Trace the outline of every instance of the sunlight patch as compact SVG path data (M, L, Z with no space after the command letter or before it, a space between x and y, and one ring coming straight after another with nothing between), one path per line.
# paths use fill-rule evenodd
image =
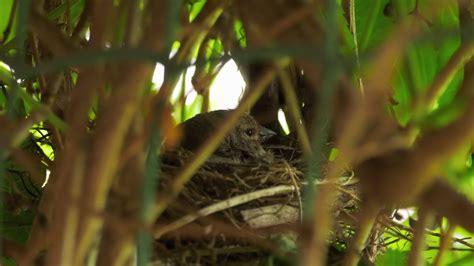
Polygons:
M290 131L289 128L286 118L286 117L282 109L279 109L278 114L278 119L281 126L285 134L289 134Z

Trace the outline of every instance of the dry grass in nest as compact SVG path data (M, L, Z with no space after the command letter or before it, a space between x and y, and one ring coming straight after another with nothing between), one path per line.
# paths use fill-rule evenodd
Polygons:
M291 148L274 147L275 161L271 164L266 163L254 164L208 162L201 167L187 184L176 202L170 206L158 222L154 237L159 238L155 250L162 263L165 257L174 262L206 264L255 261L270 253L287 257L296 249L297 235L301 233L302 194L303 188L306 184L304 176L305 168L302 158L295 150L288 152ZM341 178L337 186L340 193L334 205L336 226L333 231L331 242L339 247L346 245L348 238L352 235L354 220L353 214L358 208L358 197L357 184L351 175ZM165 189L169 180L179 171L192 154L182 149L178 149L162 155L162 181L160 187ZM317 185L325 185L325 180L320 180Z

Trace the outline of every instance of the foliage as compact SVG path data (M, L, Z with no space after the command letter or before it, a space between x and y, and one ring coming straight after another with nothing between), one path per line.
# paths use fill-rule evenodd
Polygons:
M285 111L292 137L298 139L307 167L305 174L309 183L323 177L334 182L349 166L360 180L364 194L352 247L362 250L374 224L390 223L377 215L387 208L416 207L421 222L427 209L427 221L435 214L444 217L439 225L420 231L407 220L400 225L390 224L384 235L387 251L377 259L376 265L414 264L421 253L421 262L442 265L471 265L474 261L473 225L474 149L473 36L473 0L457 1L411 0L267 1L251 2L206 0L118 1L53 0L37 1L0 0L0 19L0 208L2 252L0 264L29 265L47 248L45 259L49 265L75 265L89 257L89 250L98 232L102 235L97 265L126 264L136 245L140 264L144 265L151 257L151 235L156 221L179 194L187 182L212 153L243 112L250 110L255 117L274 108ZM182 133L174 126L198 113L210 111L209 87L229 59L235 61L249 85L240 104L211 140L182 170L164 191L155 190L160 179L159 153L178 144ZM332 222L331 208L322 203L332 201L336 187L317 189L308 185L304 191L304 228L309 232L298 245L301 263L319 265L325 262L327 238ZM160 84L151 83L156 63L164 67ZM270 93L276 85L278 101L258 107ZM360 255L347 254L345 260L348 265L356 264ZM188 91L194 91L198 96L191 102L186 100ZM186 88L185 78L192 74L192 88ZM443 201L433 196L433 191L443 191ZM161 201L155 200L156 194L167 196ZM126 232L117 237L117 230Z

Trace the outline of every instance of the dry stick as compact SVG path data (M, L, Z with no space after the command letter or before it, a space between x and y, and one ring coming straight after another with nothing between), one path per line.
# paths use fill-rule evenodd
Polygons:
M277 21L275 25L271 28L269 30L265 37L266 40L273 40L277 39L278 35L282 34L289 30L297 24L308 18L310 16L315 12L315 10L304 5L300 8L296 9L285 17Z
M65 12L66 20L65 19L66 28L66 32L69 37L71 33L73 28L72 29L71 12L71 0L65 0L65 6L66 4L65 10L66 8Z
M263 189L240 195L224 200L201 209L195 213L186 215L178 220L162 227L157 228L154 233L154 238L159 239L163 235L171 231L175 230L188 224L201 217L207 216L214 213L237 206L254 200L262 198L282 194L286 194L295 191L296 187L292 185L282 185L264 189Z
M127 16L127 20L124 38L124 42L126 46L130 47L134 47L138 42L140 38L142 32L141 31L140 22L142 18L143 11L140 7L140 2L133 0L127 0L121 5L125 5L126 10L128 10ZM153 14L156 16L161 16L165 14Z
M55 56L62 56L73 53L77 49L61 31L57 29L53 23L46 18L41 15L37 12L33 10L30 14L28 22L28 26L31 31L34 32L42 44L43 43Z
M402 44L407 44L411 38L418 30L416 27L410 27L408 21L400 26L384 44L382 44L371 64L370 71L365 78L367 82L365 90L366 96L359 98L353 109L352 116L348 121L338 142L339 149L341 150L339 158L335 161L334 165L345 165L350 164L356 152L356 145L360 140L362 135L373 116L372 114L379 111L385 101L380 99L384 99L389 87L384 84L389 84L393 74L393 66L407 46ZM341 175L334 171L337 167L330 167L329 178L335 178ZM386 74L378 75L379 72Z
M105 205L108 190L117 170L120 154L128 128L138 107L138 102L142 93L142 89L145 85L146 80L151 76L153 69L153 64L134 64L121 70L127 74L115 84L113 93L107 105L104 109L102 118L98 120L97 129L97 134L92 147L88 174L87 191L89 195L85 203L87 207L97 211L102 211ZM80 237L80 244L76 261L81 261L86 254L88 246L94 238L95 230L102 224L102 220L95 219L84 212Z
M199 24L198 30L194 31L184 40L182 45L172 60L177 65L183 65L188 64L191 60L194 52L199 45L201 45L208 33L222 13L225 0L215 5L206 4L204 8L194 22ZM154 105L158 101L166 101L169 97L178 80L178 77L172 70L170 75L165 76L165 80L154 100ZM147 43L146 38L144 43ZM207 15L206 18L202 16Z
M464 114L456 121L444 128L436 131L425 134L418 142L415 149L406 152L402 154L393 154L377 161L382 165L368 164L366 168L366 174L362 179L366 191L370 192L369 200L383 202L389 205L396 204L413 204L415 200L424 189L432 183L440 182L433 180L441 163L454 154L466 144L474 135L474 97L471 97L470 104ZM471 88L474 80L470 71L466 71L466 79L462 86ZM398 157L398 171L394 172L386 163ZM424 203L424 206L436 210L436 207ZM400 188L395 192L392 187ZM440 193L436 193L436 197L439 197ZM372 170L367 171L370 167Z
M39 207L40 211L45 217L49 223L45 229L40 221L40 217L36 217L27 244L27 248L28 252L19 263L19 265L31 265L31 262L40 250L44 249L46 245L50 242L56 243L61 241L52 240L60 235L60 227L63 225L61 221L65 213L58 210L66 210L71 205L72 200L65 196L64 189L71 189L70 185L66 185L69 181L69 176L77 177L70 173L68 169L71 169L78 155L82 152L82 148L76 147L76 143L79 141L81 129L85 128L85 124L81 123L87 116L88 102L90 92L96 89L101 80L98 74L100 70L85 70L79 78L74 92L78 93L77 97L73 97L72 109L74 110L75 117L69 119L70 130L68 135L69 139L69 143L62 152L57 153L57 168L53 169L48 183L43 194ZM52 219L53 216L58 216L58 219ZM47 254L51 256L52 251ZM65 195L69 195L67 191Z
M152 73L153 66L144 64L135 64L130 66L127 72L116 86L102 115L98 120L96 133L91 150L86 184L87 198L82 199L85 207L98 211L103 210L106 201L107 193L117 170L120 155L128 127L136 111L143 87L145 86L145 82ZM83 261L87 252L89 246L92 242L97 229L100 227L103 221L83 212L80 229L79 240L79 247L77 251L76 263Z
M467 251L472 253L473 251L474 253L474 249L464 248L455 248L453 247L448 249L451 251ZM433 250L440 250L440 247L438 246L427 246L426 250L428 251Z
M350 266L357 265L359 258L360 254L365 246L366 240L369 236L375 221L380 209L378 205L370 203L366 203L362 208L358 216L358 221L357 226L355 230L355 234L351 240L350 244L346 250L346 254L342 263L343 266Z
M357 68L359 70L361 69L359 51L359 45L357 35L356 21L355 12L355 0L350 0L349 6L350 18L350 28L354 42ZM357 79L359 83L359 88L362 96L363 94L364 96L364 86L363 81L361 76L358 76Z
M175 177L170 185L169 191L166 195L161 197L156 206L154 216L158 219L168 206L178 195L184 186L192 176L215 150L227 134L231 130L238 120L257 100L262 94L275 75L275 70L270 70L263 74L256 86L255 87L231 114L226 121L219 128L203 145L198 151L196 157L193 158L179 174ZM286 59L282 59L277 63L277 67L281 68L286 66L290 61ZM160 192L164 194L166 192Z
M126 265L128 260L132 259L135 248L135 230L123 230L123 228L112 228L117 219L125 219L122 217L118 217L113 221L105 219L105 223L96 261L96 265ZM133 160L138 157L140 157L139 153L143 150L143 146L146 138L142 136L139 141L133 133L128 135L128 146L122 154L119 165L124 165L123 169L127 169L127 172L123 173L118 176L117 184L121 187L127 186L127 197L133 200L138 199L138 191L135 186L131 186L126 183L122 185L122 180L132 178L134 183L140 183L136 177L141 176L141 172L137 170L130 163L126 164L134 156ZM128 0L121 3L119 9L126 14L126 22L123 40L125 47L136 47L142 35L142 28L140 23L145 11L144 9L139 8L139 1L132 0ZM164 10L160 13L154 13L153 15L159 17L165 17ZM157 32L156 36L165 36ZM130 168L135 169L131 174ZM132 126L139 129L139 126ZM137 193L130 193L131 190ZM119 198L125 197L123 194Z
M452 244L454 230L456 226L451 223L450 223L447 230L441 237L439 250L432 265L434 266L438 266L442 265L443 259L443 257L446 252L446 251L450 249Z
M354 258L354 254L348 253L346 256L345 261L345 265L354 265L357 263L357 259ZM348 127L350 129L354 128L354 125L356 125L361 121L356 121L362 118L361 114L364 114L364 112L359 112L358 116L356 116L356 119L353 119L349 122L353 125ZM362 216L359 223L359 227L360 227L364 228L370 226L367 224L363 225L363 221L370 221L369 217L364 217L365 213L361 213L360 216ZM405 29L405 33L406 37L405 38L417 32L418 31L417 27L413 27L410 29ZM372 82L369 87L367 85L368 88L373 90L375 85L376 86L383 87L377 82ZM394 45L398 45L401 43L407 43L405 39L403 42L401 38L396 42L392 42L392 46ZM351 245L352 246L357 246L357 242L361 240L362 244L365 239L355 239ZM353 140L357 139L357 134L353 134L355 132L352 132L353 136L349 135L352 139ZM347 142L347 144L349 144L353 141L350 140L348 141L343 138L342 140ZM379 71L382 73L391 73L392 71L386 72L388 71ZM377 93L380 97L382 95L380 91ZM376 187L372 187L373 190L377 189ZM361 132L356 130L355 133ZM380 174L384 171L379 171ZM362 108L363 111L366 108ZM387 171L391 171L389 168ZM368 199L371 200L376 200L374 199ZM393 187L392 185L392 189L393 191ZM358 234L356 231L356 235ZM374 100L376 99L375 97ZM349 147L351 146L346 146Z
M387 86L392 79L394 71L393 67L398 59L401 57L412 37L419 31L419 27L413 27L409 21L404 21L393 33L391 36L378 50L365 75L366 84L365 91L366 95L357 102L351 119L349 119L345 130L340 140L339 146L346 151L354 149L354 144L358 142L370 121L381 109L386 101L383 100L388 93L390 86ZM385 73L381 76L379 73ZM340 154L344 153L342 149Z
M221 15L223 11L222 4L220 4L211 12L208 15L201 23L202 30L198 31L193 31L187 40L180 49L175 56L176 62L180 63L185 62L189 62L193 55L193 51L197 50L197 48L204 40L207 34L210 29L215 23L217 19Z
M294 87L291 82L290 78L287 72L282 69L279 71L279 75L282 85L284 96L289 108L290 118L293 122L296 127L297 134L304 154L306 158L309 158L312 153L309 139L308 135L306 131L306 127L304 126L303 121Z
M38 66L40 63L40 56L39 45L38 40L36 34L32 33L34 34L30 34L31 43L33 52L34 66ZM47 87L47 85L46 80L43 74L41 74L38 79L38 83L42 94L46 93L48 85Z
M442 180L435 180L431 186L426 189L419 198L417 203L421 206L425 207L432 211L449 219L450 222L462 227L469 231L474 232L474 204L463 194L457 191L446 182ZM443 194L443 197L438 196Z
M400 239L403 239L409 242L413 241L412 236L414 234L412 229L401 225L395 222L381 222L388 229L387 234L392 235L390 236L401 238L389 242L391 244L400 241ZM446 247L443 253L448 250L469 251L474 251L473 245L469 243L462 239L454 238L450 235L450 242L446 243L451 245L453 241L454 242L467 246L467 248L460 248ZM442 240L445 235L434 233L430 231L424 232L429 235L438 237ZM436 249L439 251L444 247L440 246L425 246L425 250L432 250ZM397 227L410 233L410 236L405 235L389 226Z
M64 198L64 188L70 189L70 186L66 185L70 176L77 177L69 171L75 163L77 155L82 152L82 145L77 145L81 140L87 118L87 113L91 96L94 91L101 85L100 67L98 68L90 68L79 76L76 87L73 91L72 103L66 116L70 126L68 146L57 157L57 168L52 171L49 183L44 192L39 207L40 211L50 223L46 230L42 225L38 216L35 220L27 243L27 252L18 265L31 265L31 262L40 250L44 249L49 242L55 243L56 248L60 248L62 241L56 239L62 235L60 232L65 225L63 219L68 208L72 201L69 197L69 193L67 190ZM30 16L29 27L39 37L41 42L46 46L54 53L58 54L62 54L71 52L70 45L64 37L51 23L43 18L38 14L35 13ZM60 252L54 252L54 247L53 246L47 256L47 261L53 261L56 265L60 259ZM52 219L54 213L57 219Z
M436 131L428 132L415 144L415 148L410 150L395 152L365 163L358 166L357 170L361 178L362 185L366 192L366 202L376 202L390 206L393 205L409 205L413 204L422 191L435 181L435 177L440 167L445 160L463 148L468 141L474 136L474 97L471 97L467 110L455 121L451 124L443 128ZM474 82L474 77L470 71L466 71L465 80L462 88L468 87L472 89ZM347 265L355 265L356 261L352 260ZM395 186L399 190L393 190ZM396 166L397 171L393 171Z
M409 227L402 224L397 223L391 220L387 220L389 221L382 221L382 222L386 227L391 229L395 232L396 231L392 228L394 227L408 232L412 234L414 233L413 229ZM472 244L460 238L454 238L453 236L452 241L463 245L471 249L474 249L474 244ZM433 236L442 238L441 237L443 236L441 234L430 231L429 230L427 234ZM397 236L403 237L405 236L398 232L396 232ZM410 240L412 239L408 239L406 240Z
M70 194L66 191L66 198L64 195L64 189L74 189L68 185L69 177L79 178L74 171L70 172L71 170L80 168L80 163L77 159L82 152L82 147L76 143L81 142L83 130L86 125L82 122L87 120L87 111L89 107L91 93L99 87L102 81L100 67L96 67L84 71L79 78L75 90L73 90L73 100L70 110L75 110L69 113L68 120L70 124L69 137L69 144L58 157L58 168L54 169L51 175L46 191L43 195L40 205L41 213L45 214L47 219L50 221L52 216L57 216L57 219L52 219L53 223L48 225L48 235L44 237L45 229L35 220L28 242L29 252L23 259L20 265L30 265L32 260L39 250L43 249L47 242L51 242L55 244L51 249L65 247L70 247L70 245L62 245L60 241L54 239L65 234L59 233L66 225L64 219L66 210L70 210L74 212L73 208L69 208L75 200L68 198ZM48 252L47 260L55 261L60 260L61 252Z
M140 186L143 182L138 177L143 175L142 166L143 168L143 154L139 153L135 153L135 157L128 160L124 163L121 171L114 183L120 191L109 198L109 203L107 206L107 211L108 215L116 217L105 217L105 224L102 230L101 238L96 261L96 265L128 265L124 262L132 257L135 245L136 236L135 231L141 224L137 223L136 219L138 202L140 190ZM134 131L128 134L129 139L137 137L134 134L142 134ZM134 121L134 128L138 128L140 122ZM125 202L128 205L124 206ZM118 224L123 222L123 225Z
M101 89L105 81L103 63L88 69L78 77L83 82L77 84L73 92L73 103L68 113L72 123L71 132L71 141L69 147L66 147L64 160L68 161L65 165L61 165L60 182L67 182L66 195L55 211L57 223L56 230L59 239L54 241L52 247L47 256L47 265L82 265L85 260L85 256L78 259L81 250L79 244L78 238L82 237L81 226L82 218L90 214L87 195L89 182L88 177L89 172L88 168L90 159L88 151L83 145L87 138L86 126L88 119L88 113L93 95ZM114 26L111 20L114 7L113 0L94 1L91 19L91 32L90 45L91 49L103 49L110 40L110 33ZM83 89L79 86L92 86ZM64 183L56 189L63 188ZM61 197L58 190L57 197Z
M88 197L85 202L88 208L98 211L104 210L108 190L112 182L117 169L120 155L128 127L135 113L145 83L151 76L154 68L153 64L145 63L126 66L123 70L122 79L118 81L102 114L98 121L95 139L93 144L89 163L87 189L88 193ZM80 226L79 243L75 262L78 264L84 261L87 251L103 221L84 213ZM150 25L145 34L142 41L142 45L153 51L156 51L163 47L162 39L155 34L154 29L160 24L157 17ZM215 22L222 12L222 8L218 8L211 17L205 20L207 27L203 30L208 30ZM162 85L169 89L160 90L159 95L166 97L171 90L169 86L172 82L168 81ZM150 10L155 10L162 7L156 1L152 1ZM203 40L200 36L208 34L206 32L194 33L197 37L192 40L197 41ZM184 58L188 58L190 55L178 52L178 54ZM184 43L184 49L191 45Z
M298 186L296 178L297 178L296 173L295 173L289 169L290 167L289 163L285 161L286 171L289 175L294 186L296 190L296 194L298 199L299 209L299 213L300 223L304 222L303 221L303 206L302 197L300 189L300 187Z
M365 98L360 98L356 104L352 113L352 117L345 126L346 127L338 141L340 152L338 157L330 167L327 175L327 179L332 180L341 175L345 165L351 165L356 158L356 145L369 124L374 118L374 114L381 112L386 92L389 87L384 84L389 84L394 71L393 68L394 63L402 54L411 38L419 29L411 26L408 22L404 22L394 32L390 38L383 44L377 53L371 68L372 69L371 76L366 76ZM325 240L327 235L330 230L332 222L332 213L330 208L318 208L315 210L318 226L314 229L320 231L315 235L314 246L311 250L324 250ZM357 233L349 249L356 250L364 243L375 217L364 217L367 215L376 215L377 211L372 209L378 206L371 206L369 211L362 213L359 222L359 228L364 232ZM331 202L335 197L335 192L334 188L329 187L321 190L316 197L317 202ZM345 259L345 265L355 265L358 258L353 252L348 252ZM380 72L385 75L376 75L375 72Z
M425 248L425 237L426 233L425 230L429 222L431 214L424 208L420 208L418 212L418 219L415 224L414 233L411 250L409 254L408 261L408 266L416 266L423 265L423 260L422 253Z

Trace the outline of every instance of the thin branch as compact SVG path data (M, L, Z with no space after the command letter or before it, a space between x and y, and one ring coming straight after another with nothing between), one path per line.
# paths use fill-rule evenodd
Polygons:
M454 76L462 67L474 54L474 44L465 44L458 48L450 58L449 60L443 68L438 74L435 79L427 89L425 94L415 102L419 109L420 107L426 108L426 111L430 111L434 106L439 97L445 90L454 77Z
M282 194L287 194L296 190L295 186L291 185L279 185L281 186L272 187L255 191L248 193L236 196L213 204L201 209L195 213L186 215L178 220L167 225L157 228L154 233L154 238L159 239L163 235L171 231L175 230L188 224L192 222L201 217L207 216L214 213L227 209L252 201L262 198Z
M416 222L413 240L412 241L412 246L409 254L408 261L408 265L413 266L421 266L423 262L422 251L423 253L425 242L425 229L427 226L430 216L429 212L422 207L418 212L418 219Z
M455 227L452 222L450 223L447 230L441 237L439 250L437 254L433 263L433 266L441 266L443 262L443 257L449 249L451 249L453 239L453 235ZM474 251L473 249L470 250Z
M312 15L314 11L312 8L305 5L294 10L285 17L277 21L275 25L266 32L263 39L258 41L263 43L270 42L276 39L281 34L291 30L292 27L301 22L308 19Z
M352 34L354 44L356 59L357 69L360 70L361 68L360 62L360 58L359 54L360 54L359 48L359 44L357 36L356 18L355 13L356 15L355 8L355 0L348 0L350 1L349 5L350 19L350 30ZM359 88L362 96L365 94L364 90L364 86L363 82L362 77L358 76L357 79L359 84Z
M414 230L411 228L402 224L397 223L391 220L388 221L384 220L386 221L382 221L382 222L388 229L393 231L396 232L397 236L399 236L407 240L411 241L411 238L408 238L402 234L398 231L393 228L395 228L406 231L412 235L414 234ZM467 242L465 238L461 239L462 238L453 238L452 240L456 243L457 243L461 244L469 248L474 249L474 244ZM426 233L431 236L440 237L442 237L442 235L438 233L430 231Z
M54 55L58 56L62 56L73 53L77 50L76 48L56 26L50 21L46 18L38 13L38 12L33 10L30 14L28 24L29 29L37 36L41 43L51 51Z
M357 215L358 221L356 230L354 235L346 251L343 261L342 265L347 266L354 266L358 263L361 253L365 246L366 240L368 238L377 216L379 213L380 209L379 207L368 202L364 202L364 204L361 210Z
M458 225L474 233L474 204L464 195L458 192L443 180L437 180L427 188L419 197L418 204L427 208L443 216L448 218L450 222Z

